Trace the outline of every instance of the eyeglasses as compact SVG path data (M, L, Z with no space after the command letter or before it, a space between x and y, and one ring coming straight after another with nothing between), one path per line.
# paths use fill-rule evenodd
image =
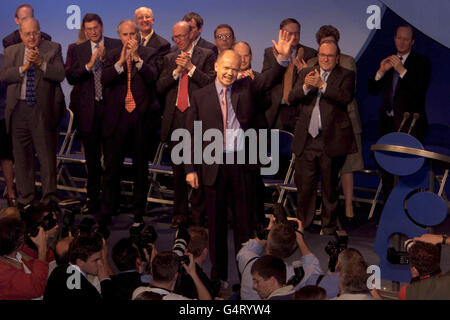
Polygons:
M180 40L185 38L190 34L188 33L180 35L172 36L172 40L175 41Z
M322 59L328 58L329 59L335 58L338 56L336 55L330 55L322 54L318 54L318 57Z
M98 31L102 28L100 27L102 26L98 25L97 26L89 28L85 28L85 31L89 33L94 33L92 32Z
M214 37L217 39L225 40L231 38L232 36L233 35L229 33L227 34L218 34Z
M40 31L35 31L33 32L29 32L23 33L23 36L26 38L30 38L31 36L36 37L38 37L40 35Z

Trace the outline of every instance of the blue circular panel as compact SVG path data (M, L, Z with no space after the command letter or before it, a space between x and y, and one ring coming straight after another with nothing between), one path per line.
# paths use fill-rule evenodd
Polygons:
M433 226L437 225L441 223L446 219L447 215L447 207L445 201L436 194L429 192L418 192L411 197L406 203L406 207L411 218L416 222L422 225L429 226Z
M381 167L392 174L402 176L410 175L418 171L424 164L425 158L418 156L400 153L401 152L378 151L374 151L374 155L376 160ZM384 136L378 140L377 144L400 146L419 149L422 150L424 149L421 143L417 139L410 135L403 133L399 133L391 133Z

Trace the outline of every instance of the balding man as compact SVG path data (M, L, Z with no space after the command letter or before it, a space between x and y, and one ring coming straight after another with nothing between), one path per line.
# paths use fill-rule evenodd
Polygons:
M158 54L158 67L161 68L162 66L163 58L170 50L170 43L165 39L157 34L156 33L153 28L155 21L154 17L153 12L150 8L144 7L139 7L135 12L135 21L139 29L141 42L140 45L153 48L157 50Z
M219 130L225 138L220 156L222 164L216 163L208 164L204 161L198 169L190 164L185 165L187 174L186 181L194 188L198 188L200 172L205 191L206 207L210 237L210 254L213 267L211 277L219 280L226 281L228 276L227 242L228 228L228 207L233 212L233 223L235 251L238 252L242 244L251 236L256 217L256 213L251 210L257 179L254 175L259 175L259 167L248 162L244 164L236 164L237 153L248 147L241 145L239 137L239 130L246 130L255 128L257 109L255 98L270 86L283 72L288 64L290 43L287 39L287 34L280 32L279 43L274 42L278 52L276 59L280 62L262 75L254 80L248 77L237 80L241 64L240 56L232 50L226 50L219 54L215 67L217 75L215 82L195 92L192 97L192 105L186 122L192 137L194 133L194 121L202 121L202 135L206 131L212 129ZM208 146L210 142L203 142L202 151ZM230 157L235 161L227 161ZM283 60L285 67L281 66Z
M108 209L104 214L116 215L119 206L120 176L122 164L126 154L131 156L133 163L133 214L140 220L145 212L148 189L148 164L149 156L148 143L150 115L150 110L159 109L159 104L156 98L155 84L158 77L157 59L158 55L157 50L139 45L138 36L138 30L136 24L130 20L125 20L118 25L118 33L123 46L119 48L114 48L105 55L105 65L102 76L106 109L102 123L103 146L105 167L103 195L104 206Z
M199 47L192 44L193 36L192 30L188 22L182 21L175 24L172 30L173 39L179 50L170 53L164 57L163 70L157 84L157 90L159 95L165 97L165 107L162 121L161 140L169 144L170 151L176 143L171 142L171 135L174 130L186 127L186 110L191 106L190 101L193 92L196 90L205 86L214 80L214 53L210 50ZM188 208L188 187L185 180L185 173L183 165L173 165L175 195L174 196L174 216L172 228L187 220ZM193 219L194 224L200 224L200 219L203 209L202 191L201 190L194 190L191 196L191 203Z
M55 101L55 92L59 84L64 80L65 75L60 45L46 40L41 40L39 22L33 18L29 17L20 22L19 29L22 42L9 47L5 51L5 59L0 74L0 80L8 85L5 114L7 129L11 131L12 136L16 175L16 184L18 195L18 205L24 207L35 202L34 156L36 151L39 160L42 185L42 203L46 205L53 205L59 201L56 192L56 130L59 120L60 111L53 102Z
M325 41L320 46L318 56L318 66L304 69L300 72L297 81L288 98L292 106L300 109L296 125L293 146L293 151L296 155L295 164L295 181L298 191L298 202L297 217L302 221L305 228L310 226L315 213L318 178L319 173L322 177L322 195L323 207L321 215L322 223L322 234L332 235L336 230L336 210L339 198L338 187L339 172L344 164L347 155L357 151L350 119L347 112L347 105L353 100L355 93L355 73L338 65L340 51L336 41Z
M15 12L14 18L14 22L19 26L20 22L27 18L34 17L34 10L31 5L27 4L23 4L18 6ZM22 42L19 30L16 30L10 34L3 39L3 45L5 49L10 46ZM51 36L41 31L41 39L51 41Z

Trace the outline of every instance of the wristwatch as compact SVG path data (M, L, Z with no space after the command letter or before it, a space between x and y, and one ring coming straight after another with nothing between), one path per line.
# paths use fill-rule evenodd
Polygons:
M444 234L443 236L442 234L442 240L441 244L444 245L446 245L447 238L448 236Z

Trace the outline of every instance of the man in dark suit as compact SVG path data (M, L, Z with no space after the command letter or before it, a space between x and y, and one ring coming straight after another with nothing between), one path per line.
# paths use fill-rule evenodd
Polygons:
M23 4L18 7L15 12L15 16L14 21L18 26L22 20L30 17L34 17L34 9L28 4ZM10 34L3 39L3 46L5 49L10 46L22 42L19 30L16 30ZM51 36L41 31L41 40L46 40L51 41Z
M102 256L103 244L102 238L96 234L88 236L79 236L72 241L70 245L68 254L69 258L69 264L64 264L55 268L49 276L44 294L44 300L49 301L58 301L62 300L67 301L99 301L102 299L113 299L114 295L114 291L112 282L106 268L105 258ZM100 294L97 290L87 279L87 275L97 276L100 281L101 290Z
M288 32L293 39L292 47L291 51L290 64L283 77L270 91L266 98L268 107L266 112L266 116L269 128L285 130L292 133L294 132L296 118L298 111L288 100L288 95L294 84L297 80L299 72L306 66L306 61L311 58L316 56L317 51L299 43L300 37L301 26L299 22L292 18L287 18L281 22L280 29ZM265 49L264 56L263 67L262 72L272 67L276 62L272 53L272 48L270 47Z
M149 111L159 109L159 104L156 98L155 84L158 77L157 58L157 53L156 49L144 47L139 45L137 28L134 22L130 20L125 20L118 25L118 33L124 47L110 50L106 55L102 78L104 88L105 110L102 124L104 161L105 166L103 198L107 211L101 214L116 215L119 205L121 168L126 154L131 154L133 162L134 181L133 196L133 215L142 217L146 208L148 188L148 165L149 157L148 138L150 115Z
M158 66L161 70L163 61L163 57L170 51L170 44L167 40L160 36L154 31L153 26L155 21L153 13L151 9L146 7L139 7L135 12L135 21L140 31L141 46L150 47L156 49L158 53Z
M101 163L101 121L104 107L103 92L101 77L105 53L117 47L122 47L121 41L116 39L111 39L103 36L103 23L100 17L96 14L87 13L83 19L82 23L86 31L86 35L89 40L75 47L73 51L73 62L71 67L66 72L73 82L79 85L79 103L74 103L75 109L72 109L77 125L78 134L82 142L85 156L88 174L87 189L87 202L82 212L93 214L100 212L100 197L102 170Z
M318 178L319 172L322 177L322 195L323 207L321 215L322 221L322 229L321 234L333 234L336 230L336 216L335 212L338 202L338 178L339 172L345 161L347 155L356 152L356 145L354 141L351 124L347 111L347 106L353 99L355 92L355 73L338 65L340 51L336 41L325 41L319 47L319 68L306 68L301 71L295 85L288 98L292 105L299 108L299 114L295 130L293 150L296 156L295 165L295 181L298 191L298 204L297 217L302 221L305 228L311 225L315 212Z
M199 172L205 189L210 239L210 255L212 263L212 277L226 282L228 275L228 266L227 251L228 219L227 209L230 208L233 214L233 222L235 249L237 253L241 245L251 237L257 213L250 211L255 193L255 175L259 175L259 167L250 163L249 159L243 164L236 164L236 157L243 151L249 150L239 135L239 130L254 129L258 107L255 103L255 98L281 76L285 68L278 63L271 69L252 80L249 76L237 81L241 63L240 56L232 50L226 50L219 55L215 67L217 75L215 82L195 92L192 97L192 103L186 123L191 135L194 139L194 121L201 121L202 127L202 134L211 129L219 130L222 135L218 145L220 149L214 151L219 154L220 160L210 164L203 160L198 173L193 164L186 164L186 181L194 188L200 187ZM277 62L288 64L290 43L287 39L287 32L280 32L279 43L274 42L277 53ZM210 142L203 142L201 153L208 146ZM229 157L234 159L230 164ZM256 156L249 153L250 157ZM199 152L195 150L192 154Z
M216 27L216 28L214 32L214 42L216 46L217 50L217 54L219 54L223 51L232 49L232 47L236 40L235 36L234 31L230 25L226 24L221 24Z
M194 12L190 12L185 15L182 20L188 22L190 25L192 29L193 35L193 45L212 50L215 54L217 57L218 52L217 48L213 43L209 42L201 37L201 33L203 28L204 23L203 19L199 14ZM176 46L171 49L176 50Z
M36 150L39 161L42 185L42 203L47 204L53 204L59 201L56 192L56 129L59 122L60 111L54 103L55 99L55 91L59 83L64 80L64 69L60 45L46 40L41 40L39 22L33 18L29 17L24 19L19 25L20 34L23 42L9 47L5 51L5 59L0 74L0 81L8 84L5 115L7 130L12 132L13 147L16 175L16 183L18 194L18 204L22 206L33 204L35 197L34 164L34 155Z
M379 113L379 118L380 136L397 131L400 127L405 112L409 112L411 116L404 124L402 131L407 133L412 123L414 112L420 116L410 134L423 141L428 131L428 122L425 107L426 95L429 84L431 73L431 69L430 62L428 58L411 50L415 40L415 36L413 28L408 25L402 25L397 28L394 40L397 53L386 58L381 61L379 69L376 74L369 82L369 93L376 95L381 94L381 105ZM382 169L383 191L386 199L394 187L394 177Z
M182 21L176 24L173 28L173 40L179 49L175 52L170 53L164 57L164 65L163 70L157 84L157 90L159 95L165 97L165 107L162 120L161 141L169 143L169 148L171 151L175 143L170 140L174 130L186 128L186 111L190 105L190 99L194 91L205 86L214 80L214 53L210 50L191 45L193 36L189 23ZM174 186L175 190L174 201L174 212L173 227L186 220L188 211L188 187L185 180L185 173L183 165L172 164L174 179ZM203 196L201 190L193 190L191 197L192 215L194 224L199 224L203 209Z

